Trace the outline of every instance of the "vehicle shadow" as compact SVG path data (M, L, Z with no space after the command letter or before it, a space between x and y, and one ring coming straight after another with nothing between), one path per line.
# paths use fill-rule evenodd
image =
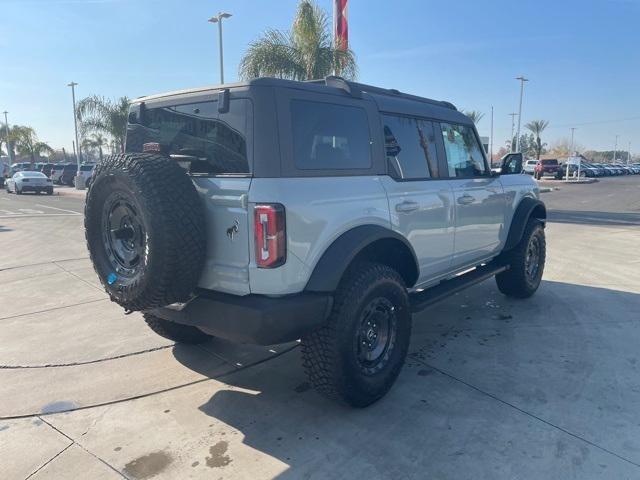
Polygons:
M4 225L0 225L0 233L3 232L13 231L11 230L13 229L3 226Z
M602 339L602 348L584 349L586 343L599 343L593 337L594 327L608 318L630 322L640 307L640 294L544 280L538 295L528 300L512 300L497 294L494 281L487 281L414 315L414 332L407 362L396 384L385 398L368 408L360 410L339 405L317 395L307 381L301 367L300 348L295 348L259 364L217 379L225 383L199 409L210 417L240 432L243 444L270 458L261 457L260 478L296 479L301 478L415 478L456 478L456 474L467 468L489 473L510 459L506 450L499 458L482 456L503 447L517 428L524 432L533 428L525 423L508 426L503 404L494 397L479 394L476 387L504 377L504 368L524 372L523 365L533 357L548 360L549 348L556 348L558 355L602 355L602 358L574 358L575 364L591 370L593 365L627 355L608 339ZM533 380L524 373L514 374L511 385L514 392L536 387L535 395L514 400L516 407L531 408L542 417L555 415L554 390L565 378L567 383L581 382L581 373L558 361L557 369L540 376L538 370ZM623 421L626 415L635 415L634 407L640 399L640 392L617 411L611 413L608 422ZM594 418L606 418L599 406L602 398L583 400L580 421L590 416L585 412L591 410ZM544 444L549 439L543 435L527 441L543 442L542 448L551 452L539 461L566 467ZM576 390L601 389L607 385L592 385L597 376L590 370ZM187 366L206 375L204 365L188 363L194 356L183 356L177 348L174 357ZM453 372L456 367L466 383L457 382L439 369ZM543 396L550 398L536 410L528 404ZM513 365L505 364L506 352L527 352L512 358ZM511 398L513 391L497 391L496 395ZM558 345L550 345L546 334L557 340ZM233 448L228 448L228 460L233 461ZM520 452L514 444L513 462ZM628 358L621 359L622 371L626 367ZM523 328L533 333L513 333ZM629 385L618 385L619 389L627 391Z
M583 224L588 225L615 226L636 226L640 225L640 213L603 212L590 211L549 210L547 221L553 223Z

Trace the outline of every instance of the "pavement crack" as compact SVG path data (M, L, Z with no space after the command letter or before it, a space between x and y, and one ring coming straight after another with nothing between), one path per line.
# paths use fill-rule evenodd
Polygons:
M86 453L93 457L121 477L127 479L125 475L113 466L103 459L90 451L81 444L76 441L71 437L55 426L51 423L44 419L42 415L36 415L40 420L58 433L68 439L71 443L55 456L33 473L28 476L26 480L43 468L44 466L52 461L66 450L72 446L76 445Z
M640 467L640 464L633 461L617 453L591 441L535 414L521 408L516 405L505 400L490 392L484 390L441 369L430 364L416 357L411 357L417 362L432 369L445 376L477 392L503 404L533 419L591 446L603 452L613 456L636 467Z
M40 466L26 477L25 480L27 480L31 478L40 471L48 465L72 446L74 445L74 441L70 442L67 446Z
M135 356L147 353L149 353L173 347L175 344L171 344L128 353L97 359L80 362L76 362L56 364L30 365L0 365L0 370L5 369L41 369L48 368L69 367L86 365Z
M0 268L0 272L19 269L21 268L37 266L49 264L57 262L63 262L67 261L80 260L89 259L89 257L78 257L76 258L60 259L60 260L41 262L35 263L16 266L10 267Z
M99 299L91 300L68 305L57 307L52 307L47 309L41 310L12 315L4 317L0 317L0 320L7 320L21 317L35 314L44 313L51 311L69 308L77 306L82 305L100 302L110 300L107 298L103 298Z
M104 291L103 289L92 283L81 277L72 271L66 269L56 261L51 262L66 273L76 278L89 286L102 292Z

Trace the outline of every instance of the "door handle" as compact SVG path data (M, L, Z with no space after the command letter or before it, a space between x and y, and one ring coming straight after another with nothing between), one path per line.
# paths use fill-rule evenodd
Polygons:
M475 200L476 199L472 196L467 194L465 194L463 195L457 199L457 201L459 204L466 205L473 203Z
M418 209L420 205L416 202L410 201L403 201L402 203L396 204L395 209L398 212L405 212L403 213L414 211Z

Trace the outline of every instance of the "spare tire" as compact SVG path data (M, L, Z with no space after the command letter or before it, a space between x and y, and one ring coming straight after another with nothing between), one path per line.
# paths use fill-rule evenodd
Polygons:
M145 310L187 300L196 287L205 259L206 245L204 209L194 185L184 170L173 160L160 154L131 153L112 155L96 166L92 183L85 202L85 235L92 263L105 289L113 301L129 310Z

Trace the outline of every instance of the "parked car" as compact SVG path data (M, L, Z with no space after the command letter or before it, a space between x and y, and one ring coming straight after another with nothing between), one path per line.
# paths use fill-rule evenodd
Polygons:
M16 173L10 178L6 182L5 188L8 193L15 193L19 195L28 192L33 192L39 194L45 192L49 195L53 194L53 182L41 172L29 171L22 171Z
M72 164L64 163L60 163L58 164L54 164L51 169L50 175L49 175L52 180L54 184L61 184L60 180L63 173L65 167Z
M83 183L85 187L89 187L90 181L95 165L96 164L82 164L80 167L80 175L82 179Z
M559 168L559 163L557 159L544 159L537 162L534 168L534 175L536 179L541 179L544 175L557 176Z
M51 163L45 163L44 165L43 163L39 171L44 174L48 177L50 177L51 173L52 170L55 164Z
M524 162L523 167L523 172L534 175L535 171L535 166L537 165L538 161L534 159L529 159Z
M15 163L11 165L11 175L21 171L29 171L31 168L31 163L29 162L21 162L19 163Z
M85 205L85 233L92 263L111 299L130 311L142 311L148 326L161 336L195 344L214 336L241 342L269 345L301 339L303 364L312 384L322 393L357 407L367 406L385 396L400 372L409 348L412 313L493 275L502 294L519 298L531 297L539 287L545 263L545 211L536 181L522 173L522 154L507 155L498 174L492 174L473 121L448 103L330 77L322 81L304 82L266 78L217 87L184 91L134 100L129 111L125 153L111 156L98 165Z

